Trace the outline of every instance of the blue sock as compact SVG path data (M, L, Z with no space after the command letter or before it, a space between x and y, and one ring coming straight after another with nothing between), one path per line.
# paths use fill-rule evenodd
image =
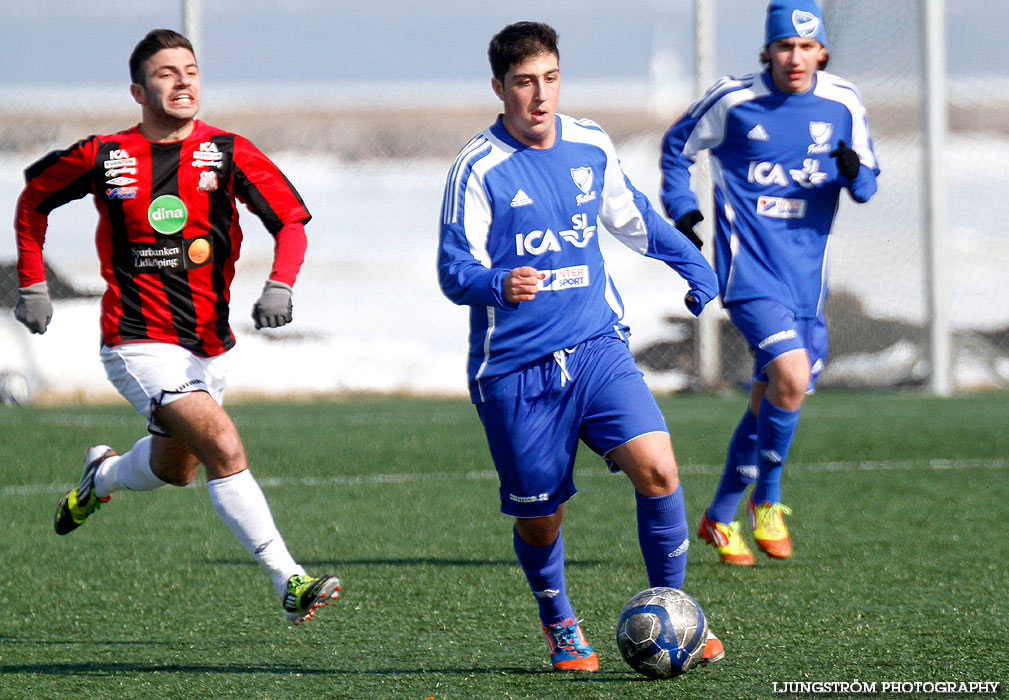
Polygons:
M551 624L574 616L573 609L567 597L564 576L564 546L561 532L553 544L545 546L538 546L527 543L520 537L517 531L513 529L513 542L515 551L539 606L540 619L545 624Z
M757 439L757 417L747 409L735 430L730 441L722 477L708 511L708 519L723 523L731 523L735 518L735 513L748 485L754 481L758 474L756 449Z
M757 423L758 464L760 475L754 487L753 503L781 503L780 483L782 470L798 423L799 411L788 411L771 404L765 396L760 405Z
M636 491L638 535L650 587L659 586L681 588L684 582L689 542L689 529L687 524L682 486L678 485L674 493L658 497L646 497Z

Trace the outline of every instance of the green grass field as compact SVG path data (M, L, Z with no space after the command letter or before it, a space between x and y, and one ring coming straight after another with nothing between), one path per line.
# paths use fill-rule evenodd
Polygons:
M622 663L613 640L616 615L628 597L647 586L636 541L632 487L583 449L565 527L569 595L602 662L599 674L555 674L549 668L532 598L511 549L511 521L498 513L497 484L474 409L463 401L362 397L315 404L241 404L228 407L246 441L250 459L292 553L312 572L335 571L345 581L342 597L301 627L288 628L273 588L215 515L204 487L118 494L76 533L57 538L51 524L56 497L77 481L85 447L103 441L125 451L142 432L142 422L127 406L0 409L0 501L6 533L0 553L0 698L345 698L450 699L776 698L773 684L800 681L921 681L1009 681L1009 543L1009 394L989 394L940 400L909 394L822 394L807 402L783 484L797 556L741 569L721 566L712 551L694 538L685 589L697 598L728 649L725 661L670 681L645 681ZM679 396L662 400L679 461L693 529L717 482L726 442L746 400L739 397Z

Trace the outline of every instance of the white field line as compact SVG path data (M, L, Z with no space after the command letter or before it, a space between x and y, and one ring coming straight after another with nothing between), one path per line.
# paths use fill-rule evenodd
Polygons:
M991 469L1000 470L1009 468L1009 459L934 459L927 461L883 461L837 462L806 464L790 464L785 468L792 472L924 471L960 471L980 469ZM291 478L266 478L257 480L263 488L322 486L353 486L377 484L411 483L426 481L455 481L461 477L468 480L496 480L498 474L490 469L463 473L411 473ZM59 484L34 484L0 487L0 496L23 495L63 492L70 486L70 481ZM721 474L722 465L680 465L679 473L708 475ZM603 469L584 468L576 471L576 478L610 477L614 475Z

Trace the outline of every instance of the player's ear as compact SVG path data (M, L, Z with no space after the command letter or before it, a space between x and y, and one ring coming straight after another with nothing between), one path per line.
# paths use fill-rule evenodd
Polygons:
M143 105L147 104L145 88L141 84L132 83L130 86L130 93L137 104Z
M503 86L503 82L496 78L497 77L492 77L491 84L493 90L496 95L500 100L504 101Z

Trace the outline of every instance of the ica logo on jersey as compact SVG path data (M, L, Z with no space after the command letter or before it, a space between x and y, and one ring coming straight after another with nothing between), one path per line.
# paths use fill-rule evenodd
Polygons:
M107 169L135 168L137 165L137 159L130 156L128 152L124 149L115 149L110 151L109 155L109 159L104 161L103 165ZM107 174L107 177L114 177L125 170L119 170L111 174Z
M199 149L193 152L193 159L191 165L194 167L220 168L223 161L224 154L220 152L216 144L210 141L200 143Z
M562 240L578 248L585 248L596 233L596 225L588 225L588 214L580 213L572 216L572 222L573 228L555 233L551 229L537 230L524 234L515 234L516 255L521 256L527 254L538 255L548 252L560 252L562 248L561 244Z
M776 185L782 187L790 186L789 174L792 181L807 189L818 186L826 180L828 174L820 171L820 161L815 158L808 158L803 161L803 169L789 169L787 173L784 167L779 163L763 162L750 162L747 177L747 182L764 186Z

